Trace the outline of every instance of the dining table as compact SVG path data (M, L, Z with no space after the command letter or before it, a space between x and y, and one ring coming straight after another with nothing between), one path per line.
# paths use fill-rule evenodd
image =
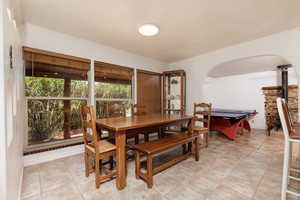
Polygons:
M116 165L117 175L116 182L116 186L120 191L126 187L126 142L126 135L133 134L133 133L137 134L149 128L158 127L166 127L176 125L187 124L185 123L191 124L192 116L180 114L174 114L154 113L156 114L138 115L126 117L110 118L96 119L97 128L108 131L114 135L117 149L116 150Z

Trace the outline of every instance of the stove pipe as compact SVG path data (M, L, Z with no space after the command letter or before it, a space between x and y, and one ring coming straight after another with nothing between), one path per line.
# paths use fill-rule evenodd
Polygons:
M291 64L286 64L288 65L281 65L276 67L281 70L281 76L282 78L281 77L282 83L282 98L284 98L287 102L288 100L288 68L292 66Z

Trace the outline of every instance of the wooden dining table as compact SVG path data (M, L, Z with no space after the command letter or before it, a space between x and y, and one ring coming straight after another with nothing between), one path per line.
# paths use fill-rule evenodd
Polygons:
M126 186L126 142L126 135L135 133L137 134L148 128L157 127L164 127L172 125L179 125L185 123L191 123L192 116L185 115L181 115L165 114L158 113L156 114L140 115L128 117L112 118L97 119L96 121L97 127L102 130L106 130L115 135L115 139L117 148L116 155L117 174L116 185L119 190L124 189Z

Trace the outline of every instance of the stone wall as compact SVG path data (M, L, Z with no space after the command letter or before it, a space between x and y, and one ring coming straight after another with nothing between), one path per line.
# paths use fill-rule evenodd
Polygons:
M265 111L266 123L268 130L269 131L270 131L274 128L279 129L277 128L281 128L280 121L277 109L276 101L277 97L281 97L282 93L282 87L280 86L273 86L269 87L263 87L262 89L265 96ZM291 113L293 121L296 122L298 121L298 86L296 85L289 85L288 98L289 96L288 101L289 109Z

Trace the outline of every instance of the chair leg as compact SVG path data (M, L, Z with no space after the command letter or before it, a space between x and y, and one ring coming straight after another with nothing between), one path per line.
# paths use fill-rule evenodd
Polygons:
M158 131L158 138L161 139L162 137L162 128L159 128Z
M205 147L207 148L208 147L209 133L210 132L206 132L205 135Z
M183 144L182 147L182 154L185 154L187 150L186 149L186 144Z
M148 188L152 188L153 186L153 162L152 155L147 155L147 184Z
M289 167L291 167L291 165L293 157L293 144L294 143L290 142L289 151Z
M110 170L113 170L114 166L114 161L113 156L110 156L109 160L110 158L109 164L110 162Z
M290 143L287 139L285 142L284 151L284 161L283 172L282 183L281 200L286 200L287 193L285 192L287 192L288 180L289 166L289 162L290 154L289 156L290 150Z
M195 156L195 160L198 161L199 161L199 155L200 147L199 149L200 142L199 144L200 140L199 142L199 136L197 136L196 138L195 136L194 142L194 146Z
M85 150L84 155L85 169L85 173L86 177L88 177L90 173L89 172L90 168L89 167L89 157L87 152Z
M149 133L145 133L144 136L144 140L145 142L149 142Z
M140 153L141 152L137 151L135 153L135 173L136 179L139 179L140 165Z
M98 189L100 186L100 179L101 169L100 162L101 162L99 158L97 157L99 156L96 156L95 161L95 176L96 188Z
M135 144L139 144L139 134L136 134L135 137Z
M191 152L192 150L192 142L189 142L188 145L188 152Z

